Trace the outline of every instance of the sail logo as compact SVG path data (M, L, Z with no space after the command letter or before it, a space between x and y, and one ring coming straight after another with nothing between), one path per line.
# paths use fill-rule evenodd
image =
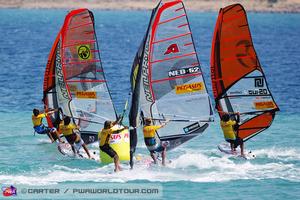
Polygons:
M203 82L198 82L196 83L187 84L181 85L177 85L175 89L176 94L181 94L190 93L202 91L205 89Z
M95 136L89 136L89 140L88 138L89 142L91 142L91 143L95 141Z
M57 82L59 86L63 97L67 99L68 99L68 92L66 88L66 86L64 80L62 69L61 57L60 52L60 42L59 42L57 47L56 56L56 74Z
M267 89L256 89L254 90L248 90L248 94L251 95L268 95L269 94Z
M171 44L167 49L164 54L165 55L167 55L173 53L178 53L179 51L178 45L176 44Z
M263 102L254 102L255 109L259 110L268 109L272 109L276 107L273 101L267 101Z
M255 77L254 82L255 87L264 87L264 82L263 78L256 78Z
M184 132L187 134L188 134L192 133L201 128L198 122L195 123L183 128Z
M3 196L7 197L12 196L17 196L17 188L15 188L15 187L11 185L11 186L8 187L4 186L2 188L2 192Z
M148 42L145 46L144 57L143 56L142 71L142 78L144 90L146 100L150 102L153 102L153 99L152 94L150 90L149 72L148 68L149 54L149 47Z
M76 47L77 49L77 53L79 57L80 60L88 60L92 58L91 50L90 49L90 45L86 45L88 44L84 45L81 45Z
M97 93L94 91L76 91L75 96L77 97L75 98L82 99L96 99L97 97Z
M184 68L172 70L168 72L168 76L171 77L181 76L184 75L189 74L198 73L200 70L199 66L195 66L195 67Z

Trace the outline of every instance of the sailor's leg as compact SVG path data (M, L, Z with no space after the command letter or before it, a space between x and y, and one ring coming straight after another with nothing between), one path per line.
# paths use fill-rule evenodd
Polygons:
M114 158L115 170L113 171L117 172L121 170L119 161L119 157L116 153L113 158Z
M72 152L73 150L74 155L76 155L75 146L74 148L74 143L69 145L71 145Z
M234 146L234 142L232 141L231 140L230 145L232 153L236 151L235 147Z
M245 156L244 153L244 143L241 139L240 147L241 151L241 156Z
M162 156L162 165L165 166L166 152L166 148L165 146L161 154Z
M53 138L50 130L47 130L46 133L50 139L51 141L52 144L55 140Z
M157 159L153 150L152 152L151 150L150 155L152 158L154 162L155 165L157 163Z
M91 157L91 156L87 147L85 143L83 143L82 146L83 148L87 154L90 159Z
M54 140L55 138L55 142L57 139L60 143L64 142L60 137L60 136L56 128L51 128L51 134L53 138Z
M76 138L74 144L75 149L78 154L80 149L82 147L84 143L80 136L78 135L80 134L76 134Z

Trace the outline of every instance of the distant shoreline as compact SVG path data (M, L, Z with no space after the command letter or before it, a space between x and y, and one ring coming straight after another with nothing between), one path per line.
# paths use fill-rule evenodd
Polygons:
M0 0L0 8L9 8L32 9L70 9L81 8L85 7L91 9L114 10L148 10L152 9L156 6L159 1L153 0L75 0L54 0L43 0L39 1L35 0ZM216 12L222 7L235 3L239 2L244 6L247 11L258 12L281 12L296 13L300 13L300 1L296 0L242 0L238 1L226 0L227 1L219 0L184 0L185 6L188 10L199 11L212 11Z

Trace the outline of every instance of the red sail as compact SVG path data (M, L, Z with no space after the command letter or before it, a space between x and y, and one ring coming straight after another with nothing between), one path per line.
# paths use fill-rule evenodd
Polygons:
M212 43L211 64L211 75L213 92L216 103L216 107L220 115L224 112L232 113L237 112L241 112L241 123L238 129L238 134L243 140L247 140L270 126L275 116L275 111L279 110L267 85L266 79L254 48L248 24L246 13L243 7L239 4L234 4L221 9L220 10L215 29L214 36Z

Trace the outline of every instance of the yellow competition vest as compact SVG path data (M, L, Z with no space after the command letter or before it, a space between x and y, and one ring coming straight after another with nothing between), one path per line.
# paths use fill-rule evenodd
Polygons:
M65 136L67 136L73 134L73 129L75 129L78 127L74 124L64 125L63 123L59 125L59 131Z
M233 125L237 124L236 123L236 121L230 120L226 122L222 121L221 122L221 127L223 131L225 139L229 139L234 140L236 139L235 130L234 132Z
M161 128L163 126L159 125L155 126L156 125L151 125L149 126L144 126L143 130L144 136L144 138L151 138L155 137L155 131Z
M100 142L99 141L100 145L101 146L102 146L106 144L108 144L109 140L110 137L113 132L114 131L110 128L111 129L102 129L101 132L98 133L98 138Z
M42 124L42 119L48 115L45 113L41 114L37 115L39 116L32 115L32 122L34 127L39 126Z

